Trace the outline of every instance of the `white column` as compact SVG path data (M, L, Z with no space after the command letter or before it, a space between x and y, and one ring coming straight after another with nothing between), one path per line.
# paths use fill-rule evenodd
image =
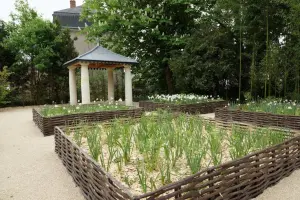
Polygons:
M82 100L82 104L89 104L90 102L90 90L89 79L89 75L88 64L86 63L81 63L81 88Z
M131 70L131 66L127 65L124 66L125 72L125 103L127 106L131 106L133 105L132 98L132 79Z
M108 78L108 101L114 101L114 81L113 72L113 68L107 68Z
M70 104L72 105L76 105L77 103L77 94L76 81L76 77L75 68L69 68L69 88L70 100Z

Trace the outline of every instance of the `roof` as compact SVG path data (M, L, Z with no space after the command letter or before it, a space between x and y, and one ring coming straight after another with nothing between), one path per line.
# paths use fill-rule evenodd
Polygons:
M82 61L90 62L99 63L116 64L114 63L121 64L138 64L138 62L136 60L120 55L109 50L99 45L94 48L86 53L81 55L74 59L65 63L64 66L69 66L73 64L74 63Z
M64 10L55 11L54 14L65 13L74 14L78 14L79 16L82 10L82 6L78 6L74 8L62 9Z
M78 6L74 8L62 9L64 10L55 11L53 14L53 20L58 20L62 26L63 27L67 27L72 29L78 29L78 27L83 28L87 25L89 26L92 24L86 21L80 21L80 15L82 10L82 6Z

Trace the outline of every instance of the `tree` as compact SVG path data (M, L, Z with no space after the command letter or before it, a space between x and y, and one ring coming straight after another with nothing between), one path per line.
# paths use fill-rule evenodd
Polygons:
M164 1L152 0L153 1L144 0L86 0L84 5L83 18L93 23L86 31L90 39L94 39L100 38L101 44L126 55L138 58L140 64L136 71L143 74L141 81L146 85L150 84L155 87L148 87L160 92L174 93L173 73L170 68L170 62L171 54L183 48L186 40L191 33L194 27L196 19L201 16L201 11L206 1L188 0L183 1L173 0Z
M6 103L5 101L7 96L11 91L10 83L9 83L8 79L10 75L10 74L7 69L7 67L3 67L3 68L2 72L0 69L0 105Z
M57 22L53 23L38 16L37 12L31 8L29 6L26 0L18 0L16 3L16 12L12 16L12 20L9 24L9 37L6 38L4 42L5 47L16 54L16 60L10 68L11 71L14 72L13 77L15 86L23 91L29 89L32 103L37 104L54 101L59 102L62 100L67 101L68 76L67 69L64 69L62 65L67 61L77 56L69 30L63 29L61 27Z
M3 70L4 66L11 66L13 62L14 64L14 59L15 55L10 51L9 50L2 47L1 45L3 41L8 35L9 34L7 28L6 24L5 22L0 20L0 53L0 70Z

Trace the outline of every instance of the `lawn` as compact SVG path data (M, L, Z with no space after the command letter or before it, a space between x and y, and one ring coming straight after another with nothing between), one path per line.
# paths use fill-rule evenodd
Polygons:
M242 157L252 152L280 143L285 140L287 135L284 131L265 128L246 128L235 125L228 129L223 128L217 125L213 122L207 121L199 117L182 114L175 116L166 112L162 111L155 115L144 115L139 119L116 119L109 123L94 124L93 126L83 125L76 129L68 128L65 133L79 146L91 155L94 160L98 161L103 168L125 184L136 194L152 191L164 185L181 179L208 167L218 165L222 163Z

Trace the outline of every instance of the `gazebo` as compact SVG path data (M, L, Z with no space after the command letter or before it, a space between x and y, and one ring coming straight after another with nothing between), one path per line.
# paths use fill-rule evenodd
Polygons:
M108 74L108 100L114 100L114 85L113 72L115 68L123 67L125 72L125 104L128 106L132 106L132 84L131 65L139 63L136 60L117 54L99 45L94 48L85 54L81 55L76 58L65 63L64 66L67 66L69 70L69 81L70 103L72 105L76 105L77 103L76 75L75 72L76 68L81 68L81 88L82 104L90 104L90 94L89 73L89 69L97 69L99 68L106 69Z

